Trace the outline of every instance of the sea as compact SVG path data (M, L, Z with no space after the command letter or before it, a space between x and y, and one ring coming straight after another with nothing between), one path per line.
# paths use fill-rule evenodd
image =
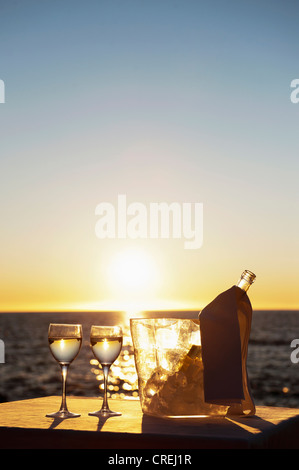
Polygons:
M119 324L123 326L124 336L123 346L119 357L111 367L109 378L108 399L138 397L138 382L129 323L130 317L126 312L66 312L0 313L0 337L4 355L0 364L0 402L20 400L61 394L61 378L60 367L51 354L48 345L48 327L50 323L81 323L83 328L83 340L80 353L70 366L67 379L67 395L93 397L103 395L103 377L101 368L92 353L89 341L90 325L111 324ZM293 340L299 338L299 311L280 311L253 311L253 317L248 351L247 368L252 395L257 406L273 406L299 408L299 365L290 357L295 348L291 346ZM160 317L198 318L198 311L169 311L165 312L143 312L136 316L145 317L155 316Z

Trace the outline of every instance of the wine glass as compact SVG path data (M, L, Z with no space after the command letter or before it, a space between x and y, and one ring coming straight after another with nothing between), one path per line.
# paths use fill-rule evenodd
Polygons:
M65 418L78 417L81 415L68 411L66 403L66 382L69 365L75 359L79 352L82 342L82 326L78 324L49 324L48 338L50 350L54 358L61 365L62 381L62 397L61 406L58 412L45 415L48 417L57 418Z
M98 360L102 367L104 378L104 395L102 407L99 411L91 412L88 414L92 416L103 417L118 416L122 413L112 411L109 409L107 397L108 374L112 363L116 360L120 353L122 346L123 337L122 328L119 326L97 326L93 325L91 328L90 339L90 343L94 356Z

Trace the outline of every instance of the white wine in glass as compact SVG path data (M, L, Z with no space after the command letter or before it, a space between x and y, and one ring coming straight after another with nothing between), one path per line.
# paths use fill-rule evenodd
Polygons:
M49 324L48 338L50 350L54 358L61 365L62 381L62 401L59 411L46 415L47 417L56 418L65 418L78 417L81 415L68 411L66 403L66 382L69 365L77 356L80 350L82 342L82 326L77 324Z
M94 356L98 360L102 367L104 378L104 395L102 407L99 411L91 412L88 415L100 417L120 416L121 413L110 410L108 404L107 393L108 377L110 368L113 362L116 360L120 353L122 347L123 337L122 328L119 326L97 326L93 325L91 328L90 339L90 343Z

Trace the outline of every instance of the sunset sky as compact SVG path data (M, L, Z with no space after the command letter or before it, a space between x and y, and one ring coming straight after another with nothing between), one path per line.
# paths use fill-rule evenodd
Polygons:
M299 76L299 54L298 3L294 1L152 0L0 0L0 78L5 82L5 103L0 103L0 207L1 233L0 310L127 309L201 308L219 293L235 283L244 269L252 270L258 278L249 293L254 308L299 309L299 192L298 188L299 154L299 105L290 101L290 82ZM117 207L118 195L126 195L127 204L138 202L148 208L151 203L203 203L203 244L199 249L186 250L183 238L99 239L94 229L99 218L94 211L102 201Z

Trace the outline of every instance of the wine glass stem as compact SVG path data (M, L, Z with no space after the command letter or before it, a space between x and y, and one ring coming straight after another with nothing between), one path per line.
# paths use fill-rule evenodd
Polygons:
M110 366L111 365L102 365L103 372L104 378L104 397L102 406L102 410L104 411L108 411L109 409L108 405L107 392L108 381L108 377Z
M60 411L67 411L66 398L66 382L68 370L69 365L67 364L60 364L61 368L62 378L62 400L61 404Z

